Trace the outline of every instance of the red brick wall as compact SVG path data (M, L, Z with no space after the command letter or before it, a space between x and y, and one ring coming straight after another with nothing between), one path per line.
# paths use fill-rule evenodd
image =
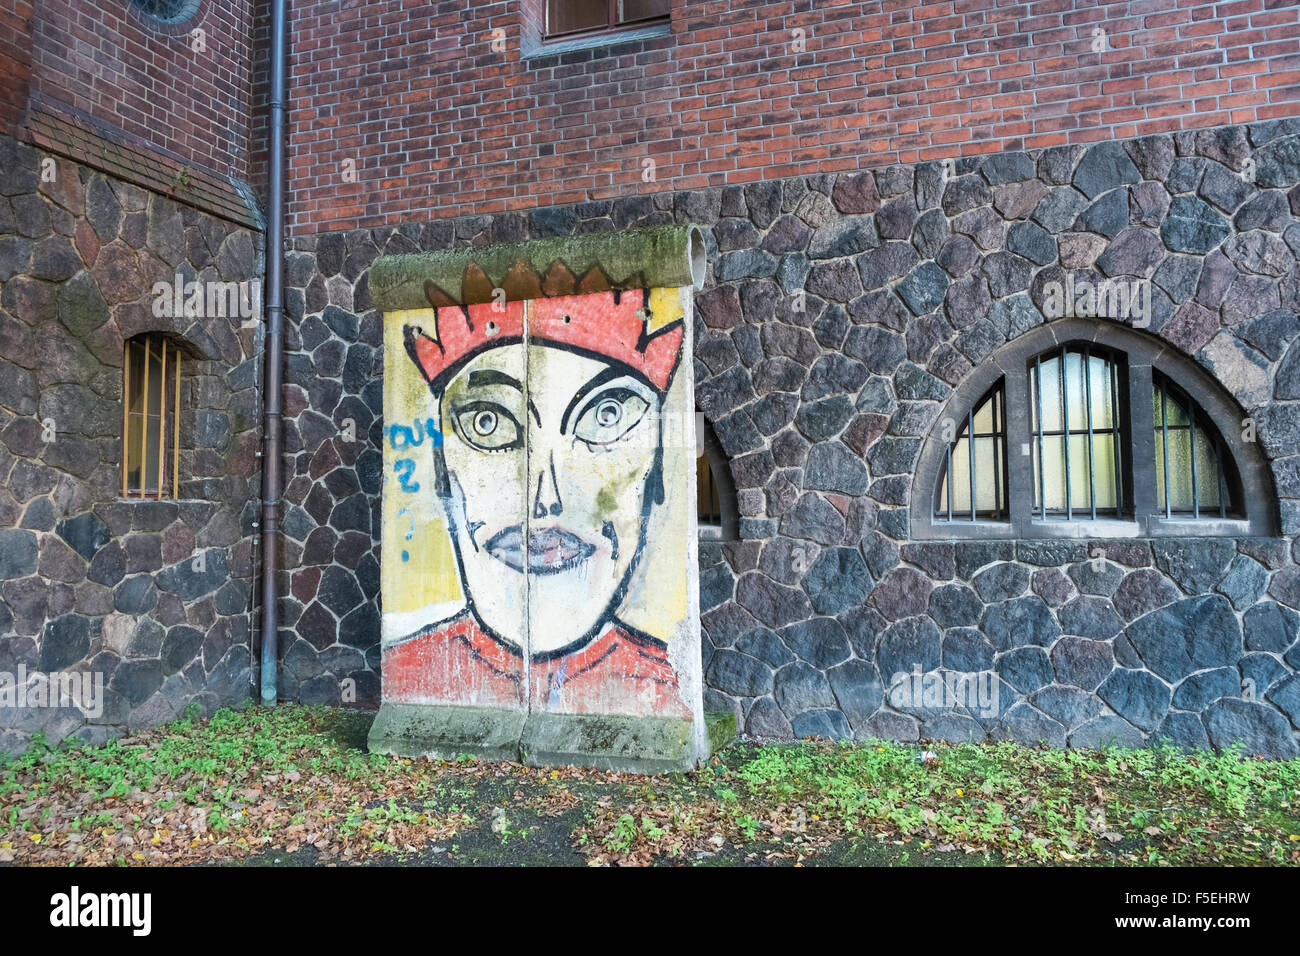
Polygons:
M28 0L15 0L0 7L0 134L11 134L27 103L31 71L31 29L32 3Z
M910 0L674 3L671 35L607 50L523 60L520 41L539 0L488 3L338 0L295 0L292 6L291 230L302 233L558 204L589 199L1147 134L1300 114L1300 10L1294 0L1117 0L1082 3L1072 0ZM795 54L790 46L795 28L805 30L806 51ZM1094 29L1105 30L1109 50L1093 52ZM490 48L494 28L505 30L506 52ZM655 182L642 182L645 159L654 160ZM346 160L355 162L355 182L345 182Z
M248 179L251 94L251 0L204 0L196 16L177 26L155 25L131 7L129 0L44 0L34 5L22 0L17 5L30 8L31 95L79 110L141 142L172 152L188 163L242 179ZM204 30L205 52L195 51L191 35L195 27Z

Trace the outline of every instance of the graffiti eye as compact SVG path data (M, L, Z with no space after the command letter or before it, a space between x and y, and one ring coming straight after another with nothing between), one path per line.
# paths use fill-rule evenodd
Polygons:
M601 427L613 427L621 420L623 412L623 404L613 399L605 399L598 404L595 409L595 421Z
M520 428L517 420L504 408L494 403L478 401L465 404L455 409L454 422L457 434L466 443L481 450L490 451L506 450L519 447L521 443Z
M578 418L574 431L575 437L591 445L609 444L621 438L639 423L650 405L645 397L628 388L613 388L602 393L589 403Z

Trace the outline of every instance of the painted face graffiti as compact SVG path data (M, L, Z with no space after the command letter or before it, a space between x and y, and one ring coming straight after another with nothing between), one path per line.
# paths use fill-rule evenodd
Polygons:
M414 696L504 703L509 699L558 710L603 711L616 699L622 712L679 713L682 707L664 644L619 619L635 572L644 555L653 509L664 502L662 413L685 333L680 320L651 331L648 293L638 290L532 300L524 303L438 308L436 333L406 327L406 349L428 384L443 441L428 447L466 605L460 613L388 649L385 664L386 695L395 699L408 686Z
M444 439L439 468L447 474L448 503L462 576L478 616L494 635L537 656L590 640L595 629L613 613L643 548L648 505L659 497L659 441L638 440L637 429L657 434L660 398L653 388L625 367L548 345L489 350L473 359L449 382L438 406ZM520 631L524 617L490 596L513 587L510 575L529 573L529 603L535 607L567 607L568 615L529 615L527 639ZM524 481L506 482L503 476L523 476ZM524 392L524 363L530 387Z

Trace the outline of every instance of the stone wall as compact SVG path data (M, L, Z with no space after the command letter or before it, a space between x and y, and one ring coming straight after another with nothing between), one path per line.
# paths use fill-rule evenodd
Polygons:
M20 750L38 730L52 743L70 735L95 741L179 715L192 700L206 713L249 697L250 637L260 422L260 323L241 329L241 318L171 318L154 316L154 282L257 279L263 270L259 235L77 164L0 136L0 415L0 670L9 684L25 669L33 687L52 671L103 674L102 714L89 715L74 707L0 706L0 750ZM124 339L157 330L182 350L180 499L158 501L121 500L122 363Z
M307 700L336 700L340 679L353 675L375 694L381 425L379 322L369 303L365 269L378 254L675 222L705 226L711 247L709 280L697 297L696 398L730 458L740 512L740 541L700 544L707 707L733 710L751 734L1011 739L1057 745L1244 742L1252 752L1294 755L1300 715L1300 455L1300 272L1300 123L1283 121L1023 153L783 180L297 238L288 268L292 325L288 533L291 597L285 598L284 688ZM1253 421L1280 500L1251 506L1278 511L1279 537L1129 539L1122 541L909 541L911 477L923 439L957 383L1002 344L1041 325L1043 285L1068 271L1082 277L1135 276L1154 280L1149 332L1214 375ZM923 670L996 671L1000 693L995 715L891 706L885 681L917 664ZM1097 543L1107 551L1101 567L1088 560Z

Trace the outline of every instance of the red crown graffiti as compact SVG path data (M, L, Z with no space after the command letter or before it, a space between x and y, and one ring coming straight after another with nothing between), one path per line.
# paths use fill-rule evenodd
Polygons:
M685 329L680 319L650 334L645 290L636 289L528 300L528 340L552 343L620 362L639 373L660 391L665 391L675 369ZM436 339L414 325L404 327L407 350L428 382L436 387L443 375L484 350L522 341L524 330L524 302L511 301L502 308L494 303L436 307Z

